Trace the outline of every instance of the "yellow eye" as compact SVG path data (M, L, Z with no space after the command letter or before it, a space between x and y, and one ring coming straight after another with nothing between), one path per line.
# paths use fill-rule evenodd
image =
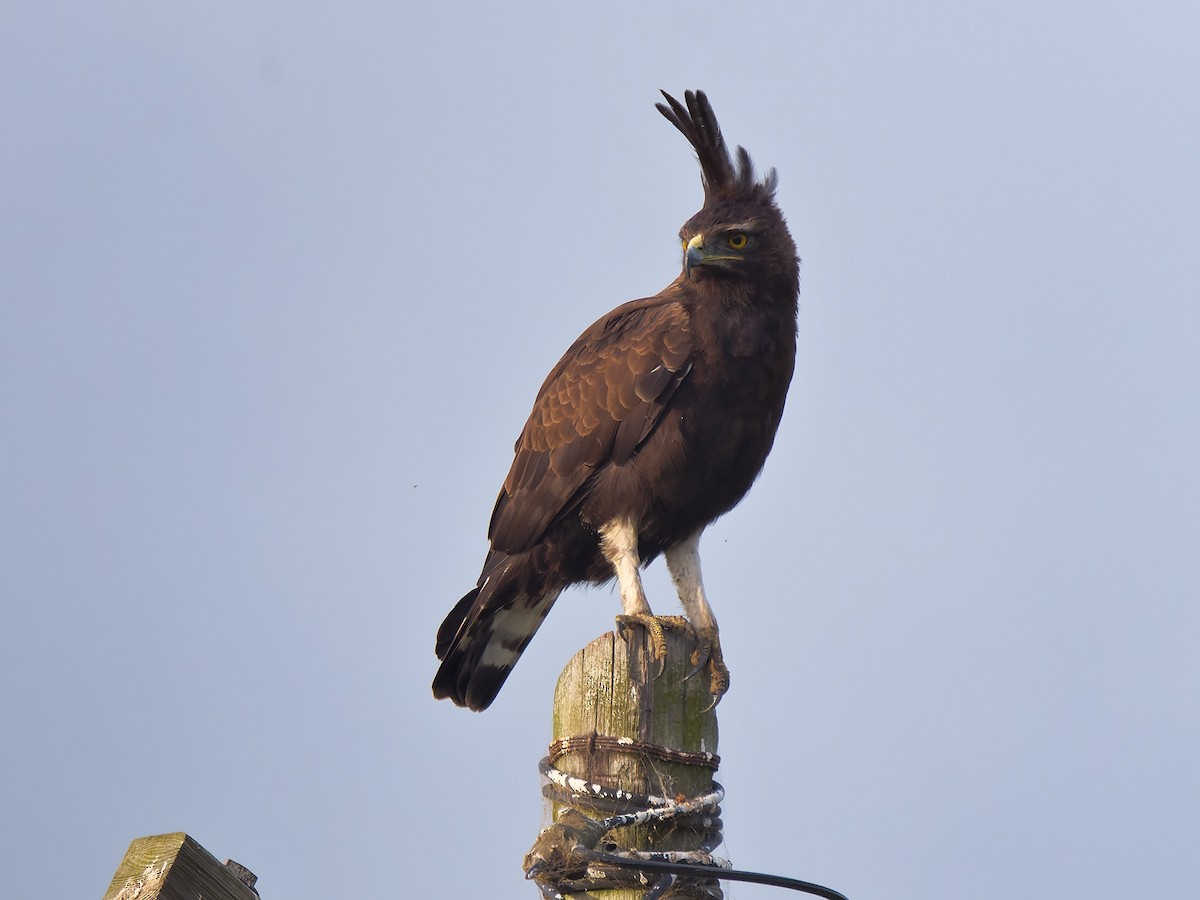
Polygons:
M745 233L737 232L726 237L726 242L728 246L736 250L740 250L745 248L750 240Z

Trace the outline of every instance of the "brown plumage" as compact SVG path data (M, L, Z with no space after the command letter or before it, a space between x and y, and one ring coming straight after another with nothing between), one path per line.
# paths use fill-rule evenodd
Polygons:
M586 330L546 377L515 447L515 458L496 503L489 528L490 548L477 586L459 601L439 629L435 650L442 663L433 683L434 696L477 710L488 707L560 592L573 583L619 580L625 621L656 627L640 583L638 568L664 553L688 618L701 641L695 662L712 670L714 700L728 685L715 622L700 581L698 539L705 526L739 502L761 470L773 442L794 367L798 281L797 251L774 199L775 171L757 182L747 152L739 146L731 158L704 92L686 92L684 105L668 95L657 108L689 139L699 158L706 203L682 228L684 264L681 274L658 295L620 305Z

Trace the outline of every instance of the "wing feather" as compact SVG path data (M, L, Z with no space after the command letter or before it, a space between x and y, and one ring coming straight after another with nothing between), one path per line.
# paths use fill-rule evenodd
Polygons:
M689 372L692 343L688 314L683 305L662 296L625 304L594 324L570 348L543 383L530 416L515 446L515 457L493 512L489 533L493 550L519 554L537 543L554 521L578 507L594 474L603 466L627 462L658 424L675 390Z

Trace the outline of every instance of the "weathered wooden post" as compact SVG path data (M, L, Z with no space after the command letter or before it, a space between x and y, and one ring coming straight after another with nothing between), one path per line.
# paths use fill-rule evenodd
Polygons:
M247 868L228 859L223 865L188 834L178 832L139 838L132 842L117 870L103 900L193 900L198 897L207 900L258 900L259 895L254 886L256 878Z
M719 786L714 794L713 774L717 766L717 722L706 670L689 679L694 642L690 634L673 628L667 632L667 654L661 675L644 629L633 628L626 639L612 632L599 637L574 657L560 676L555 692L552 743L542 771L549 775L545 793L551 800L553 824L543 832L526 859L526 871L548 898L568 893L609 900L641 900L671 887L670 898L722 898L722 893L715 879L661 877L614 865L613 855L632 852L658 859L673 859L712 864L711 851L720 843ZM622 815L616 828L607 826Z

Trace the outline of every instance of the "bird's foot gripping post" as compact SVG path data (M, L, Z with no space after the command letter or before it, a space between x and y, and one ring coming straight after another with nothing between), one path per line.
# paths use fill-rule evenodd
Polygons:
M637 638L637 627L643 628L650 642L650 655L657 662L656 675L662 675L665 669L668 652L666 631L681 631L687 635L693 646L689 658L691 666L685 677L689 680L705 668L709 671L710 679L709 689L711 698L709 708L714 708L728 690L730 683L729 671L724 661L718 633L715 627L696 627L684 616L656 616L648 613L617 615L616 622L619 634L627 643Z
M689 677L696 643L693 629L669 627L659 632L662 656L649 629L625 629L626 638L608 632L577 654L561 675L555 693L553 742L541 768L547 780L543 793L551 802L553 824L543 832L525 859L525 871L549 899L570 894L614 900L655 900L659 898L719 900L723 895L716 878L727 863L712 856L722 839L720 815L721 789L712 779L717 766L717 721L707 683ZM652 868L663 861L691 870L687 875Z
M655 675L661 675L665 669L668 651L666 634L668 630L691 632L693 628L684 616L656 616L650 613L619 614L615 620L619 635L626 643L638 639L638 628L644 629L649 640L650 656L656 662Z

